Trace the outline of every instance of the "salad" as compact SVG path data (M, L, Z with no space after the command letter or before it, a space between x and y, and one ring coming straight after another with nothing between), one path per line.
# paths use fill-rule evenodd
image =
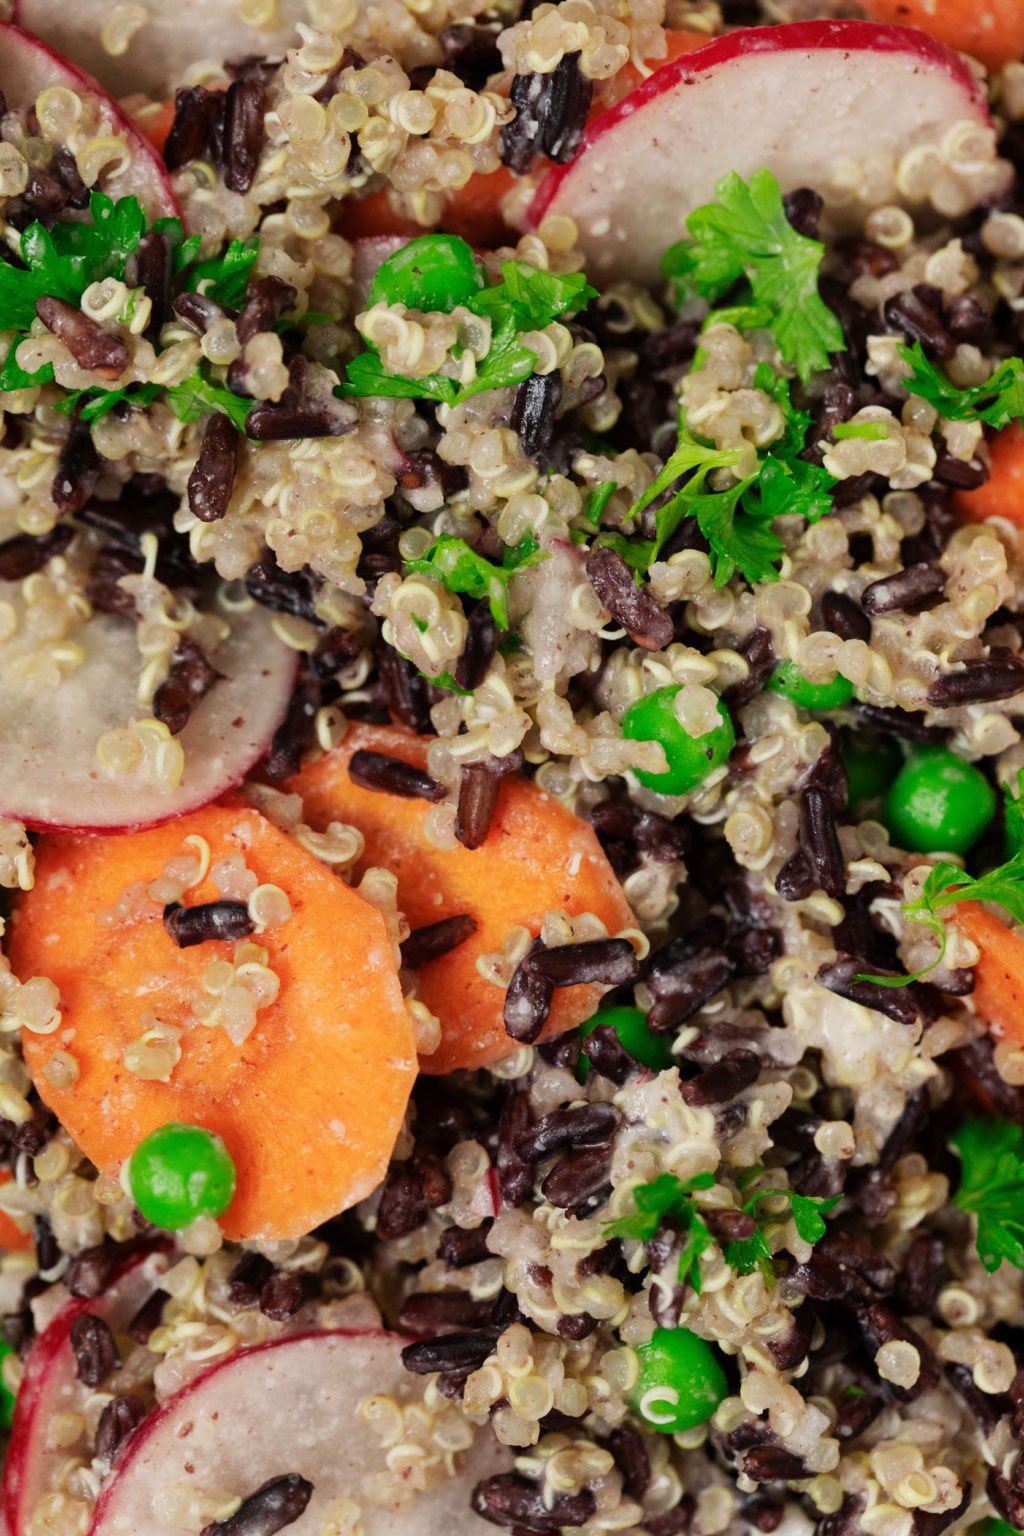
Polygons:
M0 1375L2 1536L397 1536L1001 1536L1024 1529L1024 7L1016 0L546 0L458 6L443 0L7 0L0 24Z

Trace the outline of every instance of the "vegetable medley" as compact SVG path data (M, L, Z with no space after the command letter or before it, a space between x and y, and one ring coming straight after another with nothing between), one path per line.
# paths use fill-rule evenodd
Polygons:
M322 0L160 6L13 0L0 20L0 1410L9 1437L0 1490L4 1536L606 1536L998 1536L1024 1528L1024 31L1013 0L833 3L567 0L493 8Z

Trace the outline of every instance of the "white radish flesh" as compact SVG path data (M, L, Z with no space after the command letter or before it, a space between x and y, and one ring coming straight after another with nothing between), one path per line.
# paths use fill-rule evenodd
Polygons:
M275 636L267 610L254 607L230 616L231 634L208 658L221 677L199 703L179 737L185 762L182 781L169 791L141 774L119 777L102 768L95 753L101 734L147 717L151 711L137 699L140 662L134 625L121 616L98 613L68 637L84 651L84 659L53 687L39 686L19 670L37 644L26 622L26 604L20 584L0 582L0 603L11 603L17 623L14 635L0 647L0 813L39 828L95 831L128 830L161 822L203 805L239 783L268 746L291 701L297 657Z
M728 33L656 70L641 86L590 124L575 160L548 173L529 210L532 225L557 214L574 219L589 274L599 281L630 279L650 285L658 281L660 259L667 246L685 234L685 221L695 208L714 200L717 181L733 170L746 178L762 167L774 172L784 193L806 186L824 194L834 229L857 225L867 206L904 201L894 173L904 155L921 146L942 150L950 131L963 124L985 130L991 127L983 90L962 58L917 30L857 21L817 21ZM839 193L838 181L864 173L863 195Z
M380 1394L406 1404L422 1397L422 1381L403 1370L400 1351L407 1341L393 1334L331 1332L284 1340L243 1352L216 1366L174 1396L141 1427L101 1492L89 1536L178 1536L183 1528L171 1513L182 1492L205 1490L244 1499L271 1478L297 1474L312 1483L314 1492L303 1515L288 1527L289 1536L320 1536L348 1500L359 1507L359 1527L366 1536L493 1536L494 1528L471 1512L470 1498L475 1482L508 1465L509 1460L485 1425L471 1451L457 1457L457 1472L429 1490L381 1502L378 1480L386 1473L385 1429L360 1410L367 1399Z
M168 173L157 152L105 90L80 67L36 37L9 24L0 24L0 88L9 109L26 111L33 108L41 92L54 87L63 87L98 106L100 131L124 139L130 153L126 164L122 166L119 159L112 161L114 173L102 172L96 187L114 198L136 195L152 220L180 213Z

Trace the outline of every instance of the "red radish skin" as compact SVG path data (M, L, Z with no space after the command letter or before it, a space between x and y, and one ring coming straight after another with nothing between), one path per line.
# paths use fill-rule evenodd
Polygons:
M123 831L158 824L200 807L237 785L266 750L287 709L294 687L297 659L275 636L270 615L260 608L232 616L233 634L209 658L223 675L197 707L179 738L186 756L183 782L170 792L146 781L110 779L100 771L94 755L101 733L147 715L135 696L140 664L133 628L117 616L96 614L74 637L87 653L82 665L63 679L59 689L42 689L16 680L0 664L0 813L44 830ZM25 641L25 627L21 624L12 639L0 649L2 658L15 658ZM17 583L0 583L0 597L19 609L24 601Z
M181 214L166 168L157 152L121 108L92 76L46 43L13 25L0 23L0 88L10 109L27 109L33 106L39 94L48 87L63 86L85 97L93 97L98 102L106 130L123 136L131 148L131 160L126 170L113 176L100 176L99 188L115 198L133 195L139 198L151 219Z
M364 1497L363 1480L385 1471L385 1447L373 1425L358 1416L358 1406L368 1395L385 1394L406 1403L422 1398L422 1382L401 1367L401 1350L409 1341L391 1333L334 1330L278 1340L244 1351L210 1368L173 1397L143 1424L100 1494L88 1536L160 1536L177 1528L160 1521L158 1503L162 1488L186 1481L194 1489L213 1486L226 1495L246 1496L270 1478L295 1473L314 1483L314 1494L303 1516L288 1527L289 1536L318 1536L328 1526L332 1503L348 1498L361 1504L363 1536L493 1536L493 1528L470 1511L470 1495L476 1481L508 1466L509 1459L486 1426L454 1476L396 1509L373 1505Z
M113 57L102 44L102 30L121 0L14 0L14 21L81 62L114 94L124 96L141 91L167 97L180 84L188 67L203 59L217 65L254 56L279 56L299 42L295 23L309 19L305 0L276 0L276 24L269 28L249 26L242 19L237 0L178 0L171 6L164 0L142 0L150 17L132 37L125 52Z
M93 1391L78 1382L69 1337L74 1320L88 1311L100 1316L117 1332L123 1332L143 1301L158 1285L160 1275L167 1266L167 1244L149 1245L131 1255L100 1299L92 1300L69 1298L32 1344L17 1400L0 1490L0 1501L9 1536L27 1536L33 1509L48 1488L49 1477L66 1458L68 1451L47 1447L47 1434L55 1413L81 1410Z
M663 249L684 234L685 220L693 209L714 199L716 182L730 170L746 177L764 166L777 175L784 192L808 185L826 193L830 173L840 159L893 165L915 145L938 143L953 124L967 119L989 127L984 88L960 56L917 30L860 21L815 21L733 31L662 66L620 103L594 120L574 161L545 175L528 215L534 228L548 215L567 215L575 219L591 276L656 283ZM837 228L863 214L862 202L831 210ZM898 196L891 185L882 200Z

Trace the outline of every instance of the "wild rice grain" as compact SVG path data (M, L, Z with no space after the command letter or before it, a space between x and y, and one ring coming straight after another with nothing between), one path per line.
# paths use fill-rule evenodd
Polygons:
M626 629L634 643L646 650L663 650L671 643L675 627L669 615L657 602L648 588L637 584L634 574L623 558L611 549L603 548L593 552L587 559L586 572L592 586L603 606L608 609L616 623Z
M486 677L497 649L499 632L488 603L481 600L469 615L465 643L455 668L454 677L457 686L472 692L481 685Z
M612 1104L594 1103L552 1111L519 1135L515 1143L515 1150L524 1163L534 1164L571 1146L603 1145L609 1141L620 1122L620 1113Z
M502 129L500 141L501 159L512 171L521 175L529 171L535 154L540 153L559 163L566 163L574 157L580 145L593 94L592 82L579 70L579 53L564 54L553 73L514 75L510 91L510 102L516 109L516 118Z
M172 735L178 735L188 723L194 710L221 678L221 674L212 667L198 644L186 634L179 640L173 656L169 674L156 690L153 699L153 716L167 726Z
M78 1316L71 1325L70 1340L76 1364L76 1377L87 1386L98 1387L121 1363L121 1358L112 1332L104 1320L89 1313Z
M254 74L234 82L228 89L225 105L224 150L225 161L224 178L228 191L246 194L253 184L258 166L264 139L265 88L261 80Z
M75 517L81 511L95 490L101 472L102 462L93 442L91 430L75 417L59 454L58 465L51 488L51 496L59 511Z
M115 1466L132 1435L146 1416L146 1406L138 1396L126 1394L113 1397L105 1406L100 1416L95 1435L95 1454L109 1469Z
M1024 656L993 648L988 657L968 660L959 670L940 674L934 678L928 689L928 702L937 707L944 708L960 707L981 702L995 702L1012 697L1024 690Z
M825 789L813 786L802 791L799 808L801 845L808 862L813 880L817 886L827 894L839 900L846 892L846 867L839 841L835 814L830 796Z
M546 1021L555 989L585 983L619 987L638 978L639 964L632 946L624 939L603 939L565 945L550 949L536 948L521 961L514 972L507 991L504 1012L505 1028L510 1037L524 1043L533 1043Z
M756 1053L744 1048L736 1048L697 1076L681 1083L680 1092L684 1101L692 1107L702 1107L725 1103L757 1081L762 1063Z
M164 160L169 171L176 172L194 160L205 158L210 149L218 112L218 96L201 86L179 88L176 92L174 119L164 147Z
M477 929L477 921L469 914L460 914L414 930L401 946L402 964L415 970L450 952L468 940Z
M358 749L349 762L349 776L359 787L408 799L423 799L437 804L446 798L447 788L422 770L398 758L367 749Z
M596 1499L587 1488L576 1494L560 1493L548 1496L542 1486L516 1473L504 1473L479 1482L473 1490L471 1502L474 1512L491 1523L516 1533L527 1532L542 1536L556 1536L565 1528L574 1528L586 1524L596 1512Z
M205 429L200 453L189 477L187 488L189 508L195 517L205 523L212 523L224 518L229 508L236 472L238 443L240 439L239 431L226 416L218 412L211 415Z
M209 1524L202 1529L199 1536L272 1536L301 1519L313 1495L314 1485L307 1479L295 1473L271 1478L245 1500L236 1512L226 1519Z
M939 567L926 564L917 564L891 576L874 582L865 588L861 600L864 612L872 616L895 611L910 611L927 600L942 595L945 587L945 575Z
M824 627L844 639L855 639L869 642L871 637L871 624L869 618L853 599L846 594L830 590L824 594L821 600L821 610Z
M59 298L45 296L36 300L36 312L40 320L68 349L80 367L98 373L105 379L114 380L122 374L130 361L130 355L126 343L119 337L105 330L93 319L71 304Z
M239 940L252 934L256 929L245 903L231 900L219 900L190 907L184 907L176 903L166 905L162 916L165 930L179 948L189 948L210 940Z
M71 542L74 530L63 525L54 529L48 534L36 537L28 534L17 534L0 543L0 580L17 582L42 569L50 559L63 553Z

